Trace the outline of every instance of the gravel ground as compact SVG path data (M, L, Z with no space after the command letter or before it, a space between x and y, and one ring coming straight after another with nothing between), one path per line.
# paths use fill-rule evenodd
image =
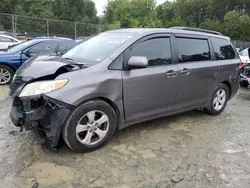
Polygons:
M3 99L7 98L8 94L8 87L6 86L0 86L0 101L5 100Z
M250 187L250 128L249 124L250 120L250 91L241 89L234 99L230 101L224 113L219 116L213 117L197 111L190 112L133 126L117 132L111 142L104 147L94 152L82 154L76 154L64 146L56 153L43 148L35 141L30 133L20 133L18 129L12 125L8 117L11 99L2 100L6 92L6 87L0 87L0 130L0 187L9 188L24 187L33 188L82 187L114 187L127 188L131 187L152 188L222 188L226 187L233 188L245 188Z

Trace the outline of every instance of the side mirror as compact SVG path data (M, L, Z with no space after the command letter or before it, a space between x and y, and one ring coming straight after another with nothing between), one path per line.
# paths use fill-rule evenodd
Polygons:
M57 52L56 54L57 56L61 56L64 55L64 52Z
M135 69L146 68L148 65L148 59L146 57L142 56L132 56L128 61L128 68L131 69Z
M32 57L34 55L32 54L27 50L22 53L24 54L28 57Z

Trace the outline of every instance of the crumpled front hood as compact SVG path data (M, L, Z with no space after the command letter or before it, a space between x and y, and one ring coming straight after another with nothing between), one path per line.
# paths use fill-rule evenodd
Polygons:
M17 71L15 77L12 82L10 86L9 95L12 97L18 96L20 92L25 85L34 81L43 80L52 80L54 79L61 74L63 74L69 72L75 71L88 67L83 64L79 63L56 56L52 56L44 55L42 56L35 56L30 59L23 64Z
M42 55L44 56L35 56L30 59L26 62L17 70L16 75L17 76L21 77L36 78L43 77L49 75L55 74L61 67L70 66L74 66L78 65L78 69L85 68L83 64L78 63L56 56ZM69 72L71 71L67 71L65 72Z

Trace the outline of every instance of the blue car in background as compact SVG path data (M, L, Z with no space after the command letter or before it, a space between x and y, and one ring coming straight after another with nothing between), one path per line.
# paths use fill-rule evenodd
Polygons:
M35 39L25 42L21 43L12 47L11 47L5 51L0 51L0 85L10 84L12 80L16 70L27 60L33 56L39 54L48 54L61 55L63 54L70 49L77 45L77 43L73 40L66 38L54 38L43 37Z

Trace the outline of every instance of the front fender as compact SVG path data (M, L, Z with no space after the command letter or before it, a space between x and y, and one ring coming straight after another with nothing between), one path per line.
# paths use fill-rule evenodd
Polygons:
M20 55L7 55L1 58L0 59L0 64L2 64L6 65L10 67L15 71L21 66L20 57Z

